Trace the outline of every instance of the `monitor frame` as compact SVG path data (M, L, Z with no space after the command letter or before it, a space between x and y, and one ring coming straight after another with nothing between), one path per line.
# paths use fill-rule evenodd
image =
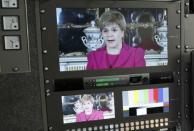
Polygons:
M42 84L42 95L44 100L43 103L43 112L45 128L57 130L62 130L80 128L88 128L88 124L92 127L97 126L101 126L113 124L117 124L125 122L146 120L162 118L167 118L170 120L177 120L177 112L180 112L180 102L177 97L177 93L179 93L177 86L177 81L180 77L178 74L180 70L180 61L181 51L180 47L181 43L181 29L176 27L181 25L180 2L178 1L167 1L169 2L161 1L127 1L93 0L81 0L83 1L76 0L74 1L68 0L48 0L39 2L38 11L40 18L38 16L37 24L40 28L41 32L37 31L38 33L39 43L42 43L42 46L38 46L42 48L42 60L44 80L44 84ZM110 7L137 8L166 8L168 13L168 27L169 33L168 38L170 45L168 55L169 60L168 62L168 66L149 67L143 68L139 68L117 69L110 70L92 71L83 71L61 72L59 70L58 59L58 45L54 44L57 42L56 23L56 7L72 8L76 8L96 7L97 4L99 8L100 7L105 7L112 6ZM163 72L167 72L165 71L174 72L176 74L173 82L164 84L160 83L160 87L169 87L169 93L170 111L167 113L154 114L143 116L133 117L127 118L123 118L122 105L122 91L145 89L154 88L158 86L158 84L146 85L137 85L125 87L118 86L117 88L86 89L86 90L63 91L57 92L54 91L54 86L53 81L56 79L70 79L88 77L101 76L105 76L146 73ZM101 93L109 92L113 92L115 97L119 100L115 100L115 119L111 119L104 120L79 123L73 123L65 125L64 126L63 122L61 102L61 96L67 95L86 94L90 94L94 92ZM177 124L177 122L172 122L166 127L175 127ZM75 1L78 2L75 5Z
M40 14L40 22L42 30L41 36L42 40L42 46L43 54L46 49L46 53L43 56L43 62L46 77L50 79L63 78L63 79L68 78L79 78L96 76L117 75L136 73L154 72L158 72L169 71L175 72L179 70L177 63L179 63L180 55L180 48L179 48L181 40L180 37L181 35L179 26L181 17L177 10L180 10L180 2L175 2L169 1L171 2L147 1L141 1L141 3L137 1L112 1L108 0L104 1L101 0L97 1L98 0L90 1L86 0L80 1L76 1L77 3L67 0L57 0L55 1L44 1L40 2L40 10L44 8L45 12ZM56 10L57 7L64 8L103 8L110 7L114 8L118 7L123 8L163 8L167 9L168 21L168 64L165 66L152 66L148 67L130 68L115 69L101 70L96 70L92 71L88 70L76 71L68 71L60 72L59 67L59 55L58 51L59 51L57 43L58 43L57 35Z
M178 108L177 100L172 99L176 97L176 95L173 91L175 88L173 84L164 84L159 86L157 85L151 85L147 86L143 85L141 86L119 87L113 90L111 89L104 89L98 90L100 89L88 90L85 91L81 90L72 92L72 91L63 92L59 92L55 93L48 97L47 98L47 124L51 126L57 130L73 129L78 128L87 128L89 123L90 127L97 126L101 126L113 124L129 122L133 122L143 120L143 121L148 120L162 118L167 118L171 120L172 120L176 119L177 115L176 113ZM63 114L61 96L81 95L85 94L106 93L108 92L113 92L114 94L115 115L115 118L101 120L93 121L82 122L72 123L63 123ZM122 92L125 91L139 90L148 89L153 89L156 88L168 88L169 90L169 112L161 113L157 113L146 115L138 116L134 116L124 117L123 115L123 111ZM169 127L175 126L173 125L177 123L169 123L168 127L171 126Z

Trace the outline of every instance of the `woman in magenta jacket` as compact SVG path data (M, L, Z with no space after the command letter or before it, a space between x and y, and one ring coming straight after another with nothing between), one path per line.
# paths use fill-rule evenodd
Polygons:
M99 23L103 38L105 42L105 47L100 48L95 51L90 52L87 56L88 58L87 69L89 70L104 69L119 68L140 67L145 67L144 50L141 48L136 48L130 47L125 43L123 41L124 36L124 32L126 29L126 22L124 17L120 12L116 11L111 11L111 10L103 13L100 18Z
M93 96L88 94L84 94L81 99L82 104L83 108L84 111L80 113L76 114L76 122L92 121L96 120L100 120L104 119L103 112L101 111L95 110L94 107L94 98Z

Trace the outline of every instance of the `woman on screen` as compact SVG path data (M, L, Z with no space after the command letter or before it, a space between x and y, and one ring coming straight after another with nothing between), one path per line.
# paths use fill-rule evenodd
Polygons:
M81 99L82 104L84 111L76 115L76 122L78 122L91 121L104 119L103 113L102 111L98 111L92 108L94 108L94 99L92 95L89 95L85 94Z
M124 17L120 12L116 11L111 11L111 10L103 13L100 18L99 23L103 38L105 42L105 47L100 48L95 51L90 52L87 57L88 57L87 69L89 70L102 69L121 68L136 67L145 67L144 50L141 48L137 48L129 47L127 43L123 42L124 34L125 29L126 31L126 22Z

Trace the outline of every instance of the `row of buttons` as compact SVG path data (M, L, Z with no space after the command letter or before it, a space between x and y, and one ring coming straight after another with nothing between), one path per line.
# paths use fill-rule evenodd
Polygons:
M159 119L154 119L142 121L129 122L117 124L113 124L101 126L97 126L85 128L70 129L64 130L67 131L131 131L147 129L151 128L155 128L162 127L162 128L169 125L169 121L168 118L161 118Z

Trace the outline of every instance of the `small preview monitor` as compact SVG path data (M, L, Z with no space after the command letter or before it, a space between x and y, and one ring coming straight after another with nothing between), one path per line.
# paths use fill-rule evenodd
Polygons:
M162 113L169 112L169 88L167 87L162 88L160 87L161 88L146 89L136 90L124 91L122 92L123 108L123 117L137 116L153 114L158 113Z
M86 94L82 94L67 96L61 96L63 115L63 122L64 124L71 123L85 122L92 121L98 121L102 120L115 118L115 110L114 97L114 93L112 92L108 92L104 93Z

